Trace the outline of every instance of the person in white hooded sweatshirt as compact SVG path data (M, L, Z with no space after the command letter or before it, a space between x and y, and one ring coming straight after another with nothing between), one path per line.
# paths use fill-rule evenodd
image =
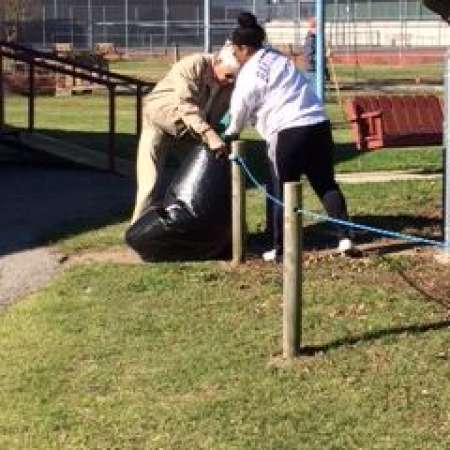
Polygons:
M297 181L305 174L328 214L332 217L344 220L348 219L345 199L335 180L333 161L334 144L332 138L330 122L325 113L321 102L309 86L306 76L298 71L290 59L274 49L264 46L265 32L251 13L243 12L238 18L239 26L233 31L231 40L236 58L243 65L238 75L230 104L231 121L225 133L230 138L238 135L247 123L254 123L258 132L268 142L268 154L270 163L271 183L268 187L268 192L282 200L284 182ZM262 254L265 261L277 261L283 252L283 214L281 206L273 205L272 210L273 249ZM342 252L351 252L354 248L348 234L344 228L338 228L339 240L338 249Z

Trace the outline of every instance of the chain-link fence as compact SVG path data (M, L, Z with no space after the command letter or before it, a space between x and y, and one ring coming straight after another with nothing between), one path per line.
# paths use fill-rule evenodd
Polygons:
M34 7L33 19L4 24L17 27L16 33L19 41L37 48L48 48L59 42L71 43L73 48L84 49L93 49L97 43L109 42L128 51L139 50L155 53L173 46L188 47L203 47L204 33L203 0L193 0L189 3L183 0L118 0L101 2L97 0L47 0L38 8ZM437 46L450 45L449 28L424 6L420 0L328 0L326 4L327 36L332 45L407 46ZM305 19L315 13L315 0L301 0L270 4L261 0L226 1L222 0L211 0L211 41L213 46L220 46L229 35L236 23L236 18L241 10L253 11L267 28L269 40L278 44L298 44L305 38Z

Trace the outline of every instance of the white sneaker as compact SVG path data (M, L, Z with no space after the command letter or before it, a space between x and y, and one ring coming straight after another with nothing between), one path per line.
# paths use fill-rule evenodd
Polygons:
M353 244L351 240L348 238L344 238L340 240L338 246L338 251L341 253L345 253L349 251L353 248Z
M272 249L272 250L264 252L262 255L262 259L266 262L274 262L276 261L278 256L276 250L277 249Z
M346 238L344 238L339 241L338 248L337 247L338 252L345 256L351 257L355 258L363 256L363 252L357 247L355 246L351 240L352 239Z

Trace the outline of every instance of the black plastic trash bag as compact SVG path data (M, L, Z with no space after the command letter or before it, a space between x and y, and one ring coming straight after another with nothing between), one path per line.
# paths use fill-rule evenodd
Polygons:
M167 189L161 208L149 207L136 222L129 227L125 236L127 243L146 261L202 260L229 256L231 245L231 206L230 183L230 163L226 157L217 158L215 153L210 151L207 147L199 145L190 152Z

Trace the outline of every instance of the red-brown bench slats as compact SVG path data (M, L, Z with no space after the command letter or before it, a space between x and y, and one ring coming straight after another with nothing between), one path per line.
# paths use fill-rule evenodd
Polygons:
M356 96L345 101L345 110L352 129L357 148L361 150L372 149L393 146L407 146L438 145L442 143L443 135L443 108L442 103L438 97L433 95L394 95L372 96Z

